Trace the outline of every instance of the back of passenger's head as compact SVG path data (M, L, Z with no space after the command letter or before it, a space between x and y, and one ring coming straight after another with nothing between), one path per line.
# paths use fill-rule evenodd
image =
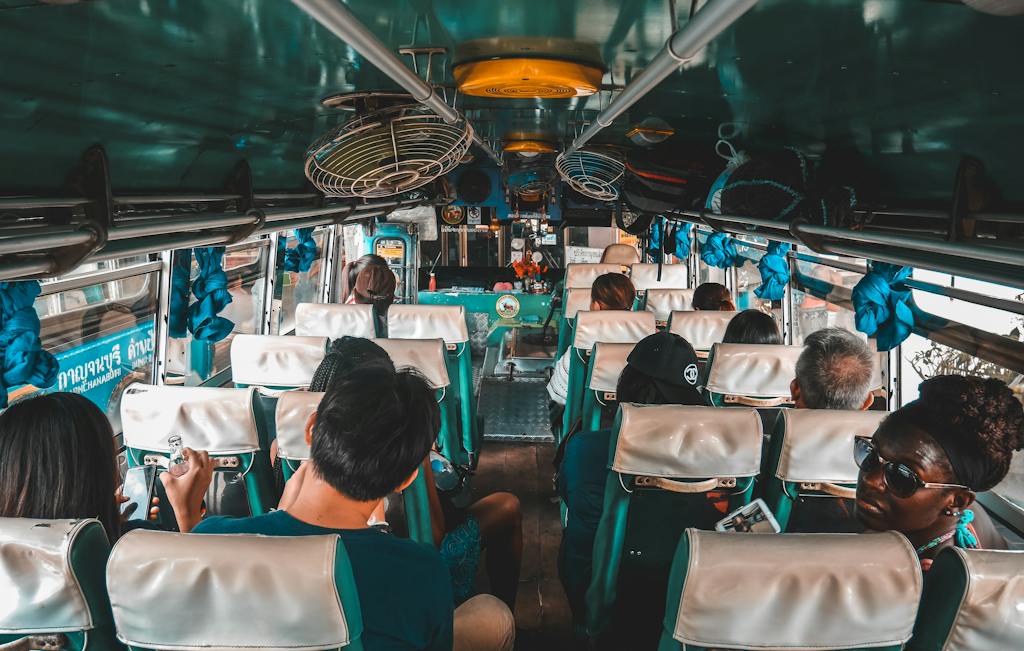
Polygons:
M617 273L608 273L599 276L595 279L591 288L591 310L628 310L632 309L636 293L633 284L625 275Z
M369 339L347 336L333 341L327 354L314 373L309 390L316 392L326 391L328 386L338 378L347 375L356 369L369 364L381 365L393 372L395 368L387 352L377 344Z
M621 243L617 243L606 246L604 250L600 261L601 263L630 265L641 262L636 248L630 245Z
M119 536L119 514L114 495L118 479L111 425L103 412L90 401L77 393L59 392L30 398L12 404L0 416L0 517L17 517L50 519L97 518L103 525L111 542Z
M694 291L692 302L693 310L718 311L731 311L735 310L735 306L728 288L718 283L709 282L699 285Z
M345 300L353 293L358 275L369 266L378 266L387 267L387 261L381 256L374 254L366 254L357 259L346 264L342 274L343 286L342 288L343 300Z
M778 345L782 344L782 338L777 324L773 316L759 310L751 309L741 312L731 319L724 334L722 343L731 344L769 344Z
M336 490L354 500L367 501L377 500L397 489L410 478L427 456L440 427L440 415L434 392L420 375L411 370L393 371L379 364L369 364L338 378L328 386L318 408L311 441L311 459L315 473Z
M693 348L684 338L670 332L660 332L640 340L627 358L627 363L618 380L616 398L620 402L648 404L704 405L705 401L696 387L698 378L697 356Z
M797 361L795 370L796 376L793 382L793 395L797 407L816 409L835 409L850 410L863 408L869 404L870 393L875 375L875 357L865 340L846 330L839 328L825 328L812 333L804 339L804 348Z
M387 309L394 301L397 282L395 275L388 267L376 264L368 266L357 275L353 290L353 295L356 303L373 305L379 310Z

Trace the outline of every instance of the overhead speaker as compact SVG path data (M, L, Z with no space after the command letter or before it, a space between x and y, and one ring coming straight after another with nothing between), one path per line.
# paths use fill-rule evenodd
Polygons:
M480 204L486 201L491 192L491 179L486 173L478 169L470 168L461 173L456 184L456 188L458 199L467 204Z

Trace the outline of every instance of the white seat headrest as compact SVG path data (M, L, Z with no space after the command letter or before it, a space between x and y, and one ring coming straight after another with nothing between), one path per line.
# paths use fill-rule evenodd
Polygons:
M601 263L610 264L630 265L639 262L639 253L635 247L624 243L617 243L606 246L602 254Z
M94 627L93 619L80 582L71 565L71 552L77 538L88 527L103 527L96 519L66 520L44 520L25 518L0 518L0 634L25 634L87 631ZM103 562L104 559L90 559L90 562Z
M966 589L962 596L957 614L942 651L999 651L1022 647L1024 628L1024 552L1016 551L970 550L951 548L941 554L955 554L962 564L966 579Z
M235 336L231 344L232 377L235 383L256 386L283 387L308 387L317 368L324 358L329 340L325 337L259 335L239 335Z
M563 319L570 321L581 311L588 311L592 302L591 297L591 290L588 288L574 288L566 290L565 302L563 308Z
M457 344L466 342L469 338L464 305L434 305L400 304L391 306L388 310L387 320L388 324L388 336L400 339L441 339L447 344Z
M658 322L668 322L673 312L691 309L694 290L690 289L663 289L657 288L646 291L645 309L654 313Z
M712 407L672 405L640 405L620 402L621 415L617 441L611 468L615 472L664 478L697 479L716 477L751 477L759 474L762 440L762 422L756 410L749 408L721 409Z
M337 535L290 537L243 535L209 535L179 534L139 530L126 535L114 546L107 568L107 581L118 638L131 647L178 650L205 649L269 649L315 651L340 648L349 644L349 628L335 581L336 556L346 553Z
M297 460L301 461L309 458L310 450L306 443L305 436L306 425L311 414L317 411L318 406L324 395L322 392L312 392L301 390L296 390L283 393L277 398L275 413L275 422L276 438L278 445L278 456L284 459Z
M574 263L566 266L564 282L565 289L574 289L579 288L590 289L595 279L599 276L609 273L619 273L624 274L628 267L620 264L604 263Z
M375 321L372 305L351 304L302 303L296 306L295 321L295 334L299 336L314 336L335 339L345 336L364 338L372 338L376 336Z
M573 347L583 350L591 350L596 342L615 343L635 343L656 332L656 326L653 313L644 311L638 312L615 310L603 310L601 311L582 311L577 314Z
M783 435L781 452L775 476L782 481L816 483L823 482L853 484L857 482L859 470L854 460L854 439L858 437L871 437L887 413L879 411L864 411L794 409L783 411L785 429Z
M705 388L710 392L725 395L773 398L787 398L791 396L790 385L795 376L795 364L802 350L800 346L749 344L714 344L712 351L712 359Z
M702 647L724 649L845 649L902 645L910 638L923 584L918 558L906 538L895 532L872 534L745 534L686 530L683 540L689 543L689 563L672 636L679 642Z
M168 452L168 438L173 435L181 435L184 446L216 454L241 454L259 450L259 440L252 410L253 389L202 387L160 386L133 384L124 391L120 406L124 443L130 448L155 452Z
M396 368L412 367L425 377L432 389L441 389L450 385L450 379L447 370L445 348L444 342L440 339L407 339L389 338L371 340L382 347L388 354Z
M729 311L688 310L686 311L673 311L669 320L669 331L687 340L697 351L708 351L717 343L721 343L729 323L739 312ZM648 293L648 302L651 297Z
M630 276L632 283L637 291L646 291L652 289L681 289L689 287L689 271L686 264L662 264L659 280L659 264L641 263L631 265Z
M626 365L627 359L629 355L635 347L635 343L608 343L598 342L594 347L590 364L591 372L589 387L590 390L606 392L616 392L618 379Z

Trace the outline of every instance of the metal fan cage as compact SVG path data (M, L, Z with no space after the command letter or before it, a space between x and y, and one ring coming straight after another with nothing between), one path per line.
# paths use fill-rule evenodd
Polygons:
M356 117L330 131L310 146L306 157L305 173L310 182L327 196L376 198L396 195L422 186L454 169L466 154L472 142L473 134L471 126L463 121L449 125L439 116L418 104L391 107Z
M625 171L625 166L621 161L609 155L593 151L578 151L570 155L560 154L556 160L556 168L561 178L573 189L583 195L596 200L609 201L617 199L619 195L618 184Z

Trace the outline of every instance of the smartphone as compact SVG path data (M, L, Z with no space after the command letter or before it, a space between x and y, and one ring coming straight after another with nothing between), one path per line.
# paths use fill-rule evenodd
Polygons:
M779 533L781 529L769 508L763 500L759 498L734 511L718 522L715 527L716 531L731 532L760 533Z
M122 508L125 519L129 521L139 521L148 519L150 505L155 494L158 469L154 466L145 465L129 468L126 472L121 491L123 496L127 499Z

